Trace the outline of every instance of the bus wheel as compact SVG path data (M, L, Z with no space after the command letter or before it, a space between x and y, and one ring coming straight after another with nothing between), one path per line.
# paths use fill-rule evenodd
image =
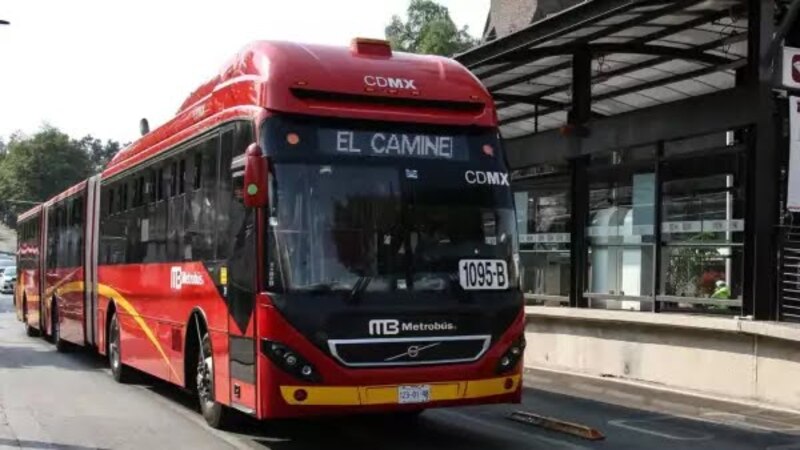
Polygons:
M51 320L52 340L58 352L67 352L69 345L65 340L61 339L60 334L60 330L59 313L57 307L57 303L55 299L52 302L51 313Z
M27 298L25 295L23 298L23 306L22 304L23 312L23 320L25 327L26 335L30 337L35 337L39 335L38 330L31 326L28 321L27 306Z
M197 361L196 382L198 399L201 412L206 421L211 428L223 429L228 423L228 417L230 413L225 406L215 401L214 392L214 382L213 359L209 333L204 333L198 350Z
M121 342L118 317L116 311L112 315L109 328L108 351L109 364L111 368L112 375L115 380L120 383L128 383L132 378L132 370L123 364L121 358Z

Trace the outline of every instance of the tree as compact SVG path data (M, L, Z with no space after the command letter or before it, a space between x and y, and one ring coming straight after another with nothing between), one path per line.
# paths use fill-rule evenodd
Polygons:
M87 135L77 141L78 145L86 152L90 159L92 172L95 173L102 171L114 155L120 150L121 146L119 142L112 140L108 140L104 143L99 139L95 138L91 135Z
M447 7L438 4L431 0L411 0L407 13L407 18L405 23L400 16L394 15L391 22L385 29L386 37L395 49L408 52L449 56L466 50L476 45L478 41L469 34L467 25L459 30L451 18Z
M52 126L45 126L31 137L18 134L13 135L7 145L6 155L0 162L0 218L7 223L13 224L15 215L31 206L24 202L41 202L88 177L91 172L91 164L89 156L79 143Z

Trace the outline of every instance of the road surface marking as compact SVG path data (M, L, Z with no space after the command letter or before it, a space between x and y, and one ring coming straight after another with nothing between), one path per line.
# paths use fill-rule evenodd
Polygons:
M612 420L608 422L611 425L650 435L661 437L667 439L679 441L697 441L712 440L714 436L708 433L693 432L698 436L681 436L662 431L655 430L634 425L634 423L638 423L642 424L662 421L679 419L678 417L670 416L661 416L648 419L636 419Z
M787 432L800 430L800 426L777 420L762 418L733 413L719 412L709 412L701 414L700 419L729 426L747 429L758 432ZM771 426L768 424L774 424L777 426ZM750 419L758 422L748 421Z
M532 433L527 433L522 431L517 428L480 419L474 416L458 411L447 409L443 409L436 412L440 414L454 416L458 416L459 420L471 422L479 427L484 427L493 428L503 435L511 434L523 441L536 440L544 444L574 450L588 450L588 447L577 445L567 441L547 437Z
M769 446L766 450L800 450L800 441L792 443L784 444L782 444L773 446Z

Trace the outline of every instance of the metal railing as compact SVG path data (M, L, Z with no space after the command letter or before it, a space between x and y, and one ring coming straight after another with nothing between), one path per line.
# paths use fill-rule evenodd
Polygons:
M800 226L785 226L780 228L779 237L779 250L780 254L778 280L778 305L779 321L800 322Z

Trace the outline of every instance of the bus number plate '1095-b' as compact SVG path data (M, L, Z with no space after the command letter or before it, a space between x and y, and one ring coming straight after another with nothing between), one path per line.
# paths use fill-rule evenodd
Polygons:
M507 289L508 285L508 274L506 261L502 260L464 259L459 261L459 274L460 284L463 289L469 290Z

